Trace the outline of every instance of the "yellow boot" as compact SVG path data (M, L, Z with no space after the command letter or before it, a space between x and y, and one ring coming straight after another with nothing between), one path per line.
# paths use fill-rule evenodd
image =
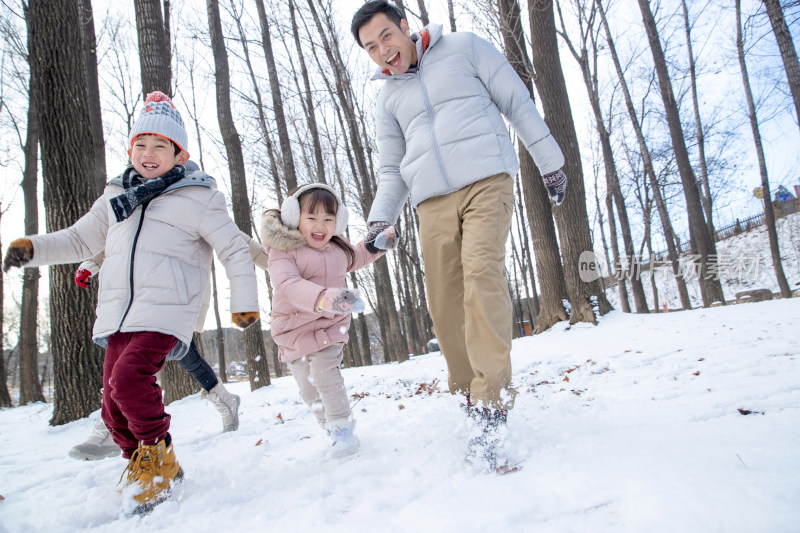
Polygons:
M132 514L141 514L149 512L157 505L167 499L170 495L172 487L183 479L183 472L174 454L172 444L167 446L164 439L153 445L145 445L140 443L130 460L129 464L123 475L127 474L126 485L138 485L140 492L134 496L137 505Z

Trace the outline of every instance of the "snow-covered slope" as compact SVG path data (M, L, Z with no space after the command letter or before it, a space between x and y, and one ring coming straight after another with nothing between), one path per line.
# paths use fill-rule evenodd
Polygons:
M429 531L459 532L512 531L784 532L800 530L800 298L655 315L626 315L616 311L602 318L599 326L559 324L545 334L513 341L514 383L519 395L509 418L508 451L521 462L522 471L502 476L475 473L462 460L468 428L457 398L448 395L445 365L440 354L416 357L405 363L344 370L363 448L354 458L329 462L324 456L329 441L298 397L292 377L275 379L271 386L250 392L246 381L229 387L242 396L240 430L222 435L217 412L196 395L170 405L175 452L187 475L179 494L143 518L125 518L116 483L126 464L120 457L87 463L69 459L66 451L86 437L99 414L64 426L49 427L52 405L40 404L0 411L0 532L54 532L71 531L131 532L270 531L276 532Z

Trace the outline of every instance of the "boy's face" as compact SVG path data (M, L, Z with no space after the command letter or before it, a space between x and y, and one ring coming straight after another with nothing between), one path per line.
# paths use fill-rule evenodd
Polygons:
M417 62L416 45L410 37L410 32L406 19L401 20L400 27L383 13L377 13L365 24L359 29L359 37L370 57L380 68L388 68L392 74L397 75L407 72L411 65Z
M336 228L336 215L328 213L322 203L318 203L314 212L301 208L298 229L303 236L308 246L316 249L320 249L326 245L333 236Z
M142 178L147 179L161 177L178 165L184 165L188 159L188 154L184 150L175 155L175 146L169 139L153 134L143 134L136 137L129 154L131 162L136 170Z

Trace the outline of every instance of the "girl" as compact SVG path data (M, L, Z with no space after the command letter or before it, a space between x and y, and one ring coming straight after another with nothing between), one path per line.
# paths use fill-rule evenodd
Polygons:
M353 246L341 236L347 228L348 211L329 186L319 183L311 183L298 188L283 203L280 211L275 209L266 211L262 220L262 237L268 256L268 269L273 286L271 333L279 349L279 359L288 364L298 385L301 398L312 410L319 423L334 440L329 456L338 457L356 453L359 447L345 386L339 369L351 319L350 313L363 311L364 305L357 291L346 289L346 273L365 267L385 253L371 254L363 241ZM393 239L383 247L390 250L396 246L397 239L393 226L387 233Z

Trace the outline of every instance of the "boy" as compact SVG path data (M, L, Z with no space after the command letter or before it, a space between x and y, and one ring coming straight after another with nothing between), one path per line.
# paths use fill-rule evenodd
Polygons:
M86 214L67 229L44 235L33 235L11 242L4 261L4 268L70 263L86 260L105 250L105 259L99 273L100 285L93 340L106 349L103 371L102 418L128 462L125 486L136 492L134 513L147 512L169 496L173 483L181 480L184 475L174 455L169 428L170 417L165 411L156 375L167 359L179 359L187 353L208 286L212 254L215 250L230 280L232 321L243 329L258 319L257 282L247 246L227 212L225 197L215 188L213 178L200 171L186 171L188 137L181 116L168 97L159 91L149 94L129 136L131 165L118 177L108 183L103 194Z

